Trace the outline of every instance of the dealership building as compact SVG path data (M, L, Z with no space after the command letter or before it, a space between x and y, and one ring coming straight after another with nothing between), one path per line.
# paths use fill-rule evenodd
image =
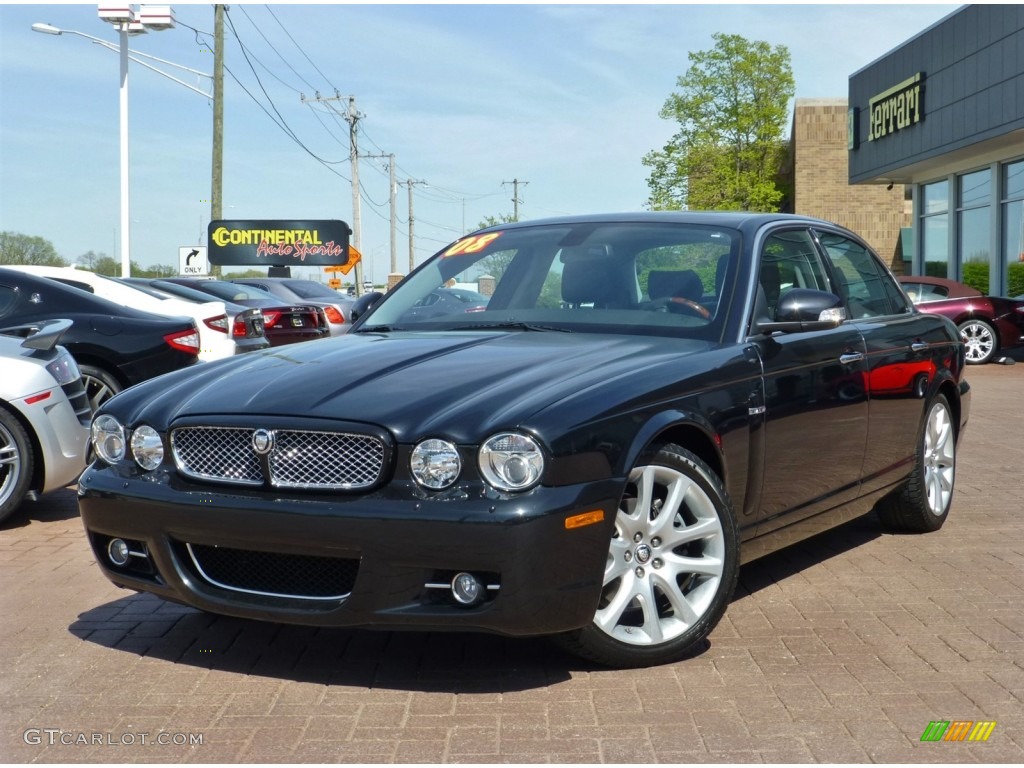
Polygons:
M900 240L899 259L904 261L904 272L953 278L995 295L1024 295L1024 5L966 5L850 76L846 123L849 185L875 185L900 197L906 184L908 230Z

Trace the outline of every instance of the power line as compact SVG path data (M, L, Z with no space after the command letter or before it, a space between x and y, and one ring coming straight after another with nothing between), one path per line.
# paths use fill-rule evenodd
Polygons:
M327 77L308 56L303 48L295 40L275 14L268 4L264 6L285 33L287 37L291 40L306 59L331 87L337 93L339 90Z
M284 57L262 31L245 9L245 5L238 5L239 8L249 21L252 26L287 67L307 85L311 88L314 88ZM299 90L285 82L270 70L263 63L256 59L267 72L281 83L295 92L299 92Z

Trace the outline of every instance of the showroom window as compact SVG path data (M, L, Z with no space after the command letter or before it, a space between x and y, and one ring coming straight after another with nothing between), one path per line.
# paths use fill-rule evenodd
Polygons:
M1004 258L1006 295L1013 297L1024 295L1024 160L1002 166L1002 193L1003 221L1002 244Z
M922 186L921 222L922 248L925 275L936 277L948 277L950 273L949 252L949 180L944 180Z
M961 282L988 295L990 284L991 204L992 188L992 174L990 168L958 176L957 205L957 228L958 254L962 272Z

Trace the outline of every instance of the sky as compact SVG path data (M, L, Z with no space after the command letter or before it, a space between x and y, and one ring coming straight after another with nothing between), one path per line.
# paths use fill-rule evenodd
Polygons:
M394 155L397 181L397 270L408 272L409 179L413 197L415 264L491 216L512 215L516 180L521 220L564 214L644 210L648 194L644 154L664 146L677 127L658 113L690 65L688 53L714 48L713 33L724 32L789 48L798 98L847 98L849 76L962 6L955 4L656 4L510 4L231 4L225 43L223 219L340 219L354 225L348 126L341 116L353 95L358 112L360 155ZM71 263L89 251L120 259L119 62L117 54L81 36L39 34L30 25L40 21L117 44L118 33L98 16L97 5L0 4L0 230L44 237ZM179 247L205 244L211 186L212 100L132 62L129 69L130 257L141 265L177 264ZM365 276L383 284L392 267L388 159L363 156L358 169L362 198L359 232ZM176 3L176 28L131 38L129 48L204 73L212 73L213 6ZM143 58L209 94L211 79Z

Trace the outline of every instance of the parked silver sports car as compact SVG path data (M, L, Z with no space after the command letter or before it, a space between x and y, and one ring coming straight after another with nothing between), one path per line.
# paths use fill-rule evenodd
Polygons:
M12 514L28 496L49 491L73 483L85 467L91 410L79 369L71 355L58 344L60 337L72 324L70 320L51 320L32 327L11 328L0 331L0 366L4 372L0 379L0 522Z

